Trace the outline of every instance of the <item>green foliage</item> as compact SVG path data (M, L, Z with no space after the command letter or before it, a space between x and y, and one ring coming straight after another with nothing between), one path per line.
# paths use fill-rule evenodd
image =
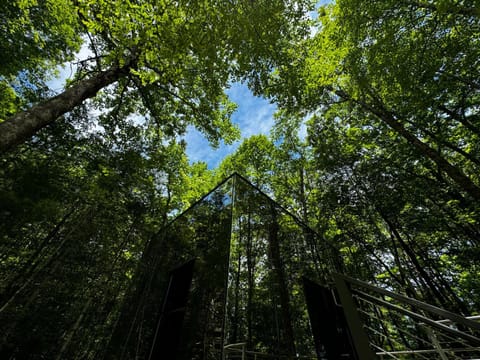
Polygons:
M0 123L49 93L43 82L56 66L70 59L88 36L92 57L81 62L72 84L96 77L101 71L119 66L129 67L92 101L78 107L0 161L0 323L4 324L0 346L0 356L27 357L27 351L44 357L56 353L67 359L75 347L87 349L84 358L97 358L103 353L147 241L175 215L189 207L223 178L237 171L305 221L321 235L322 265L464 314L478 312L480 288L478 267L480 222L478 201L463 180L468 180L474 188L480 186L479 63L479 14L473 1L373 1L339 0L320 9L315 31L310 37L304 11L309 2L271 1L128 1L80 0L75 2L24 0L0 4L0 50L6 56L0 67ZM255 135L246 140L213 171L203 162L190 164L178 136L192 124L201 130L213 144L237 140L240 131L229 120L235 108L224 92L231 80L245 80L253 91L274 98L280 107L271 137ZM268 251L247 241L251 234L266 237L257 227L261 214L237 218L241 236L232 251L232 263L247 269L238 275L237 291L252 285L254 263L242 264L242 253ZM268 285L238 300L248 307L249 300L258 303L262 313ZM292 261L303 249L297 249L296 238L285 233L284 247L290 251ZM194 227L190 223L174 240L174 251L180 250ZM254 327L268 331L268 325L243 318L237 328ZM213 199L197 216L214 217L218 199ZM26 339L24 333L38 333L34 339ZM294 229L294 224L281 224L287 229ZM453 177L451 168L464 177ZM294 299L301 290L293 288Z
M379 281L399 291L466 314L472 313L479 302L474 295L478 290L467 274L477 272L468 263L468 249L478 248L479 219L478 214L479 160L474 149L478 147L478 83L471 75L478 72L478 15L472 3L434 2L385 2L342 0L321 8L316 34L293 45L286 52L290 66L279 66L262 86L266 95L276 100L280 107L273 134L275 142L273 151L264 151L271 158L263 186L323 235L338 258L333 259L338 270L373 281ZM240 149L221 166L247 168L253 159L242 155ZM298 129L306 118L308 134L305 140L298 138Z
M82 41L82 28L79 23L75 7L70 0L41 0L15 0L3 2L0 6L0 52L2 56L0 67L0 122L4 121L24 108L28 104L52 95L47 89L46 82L57 74L57 66L73 60L74 56L80 49Z
M3 122L17 111L19 110L20 100L10 85L5 81L0 81L0 122Z
M88 122L78 113L41 133L34 144L24 145L19 152L3 158L0 176L0 228L1 240L0 275L0 316L2 324L1 353L6 356L47 356L54 354L66 359L77 349L85 349L87 358L95 358L104 351L116 323L124 296L130 285L147 242L190 198L186 191L187 186L195 187L194 181L178 175L190 173L183 146L172 141L159 146L152 131L146 127L137 132L129 131L128 137L109 137L109 133L85 132L79 138L77 124ZM33 335L25 338L26 331Z
M6 135L2 138L2 148L12 148L15 144L35 135L35 131L55 121L55 117L71 110L109 85L114 85L96 102L103 114L107 108L113 111L105 116L119 126L119 114L123 121L130 115L141 116L148 122L168 129L167 135L184 133L187 125L195 125L216 146L221 138L228 143L238 138L239 130L230 123L230 116L235 108L224 92L231 80L243 80L253 87L270 73L274 65L283 61L280 49L308 33L308 23L305 14L312 5L309 0L294 1L284 0L251 3L243 0L234 3L219 1L190 1L170 2L145 0L137 2L90 0L56 3L47 1L38 3L34 0L7 5L4 23L13 29L27 27L29 31L9 33L6 29L1 43L9 44L33 41L30 48L46 50L28 57L32 62L25 61L6 66L2 74L14 74L20 71L32 78L41 69L52 69L71 57L72 51L78 49L80 32L85 33L92 56L79 62L76 77L69 83L78 90L68 93L68 97L44 102L48 110L34 108L33 113L19 114L23 120L13 117L2 128ZM22 59L21 51L11 48L12 58ZM38 87L36 83L22 85L20 90ZM21 127L24 122L33 123L27 128ZM42 20L41 25L36 19L37 14Z
M244 140L235 153L227 156L218 167L217 171L217 178L220 179L236 172L251 180L252 183L264 190L268 190L269 177L272 175L275 148L273 143L264 135L254 135L249 138Z
M69 358L76 349L84 349L83 358L97 358L102 356L139 260L150 237L173 216L190 205L213 184L214 175L201 163L190 165L185 155L185 144L176 140L190 124L201 129L214 146L221 138L228 143L238 138L239 130L228 120L235 108L224 92L231 80L245 80L253 86L283 59L278 49L306 33L305 11L310 1L239 2L209 1L69 1L11 1L1 5L0 48L5 56L0 71L2 89L0 119L5 125L12 114L30 108L32 116L38 115L31 106L41 99L54 111L60 100L48 100L51 94L44 82L58 66L72 59L82 44L91 50L91 58L79 61L74 79L68 80L68 86L83 85L90 98L97 93L88 84L94 83L109 69L121 69L95 99L75 107L13 152L3 156L0 175L1 225L0 287L2 335L0 346L0 357L43 357L57 354L57 358Z
M32 71L40 69L50 69L56 65L72 59L74 54L79 50L81 42L81 30L75 8L71 0L14 0L2 2L0 6L0 53L2 53L2 61L0 67L0 77L16 76L20 71Z

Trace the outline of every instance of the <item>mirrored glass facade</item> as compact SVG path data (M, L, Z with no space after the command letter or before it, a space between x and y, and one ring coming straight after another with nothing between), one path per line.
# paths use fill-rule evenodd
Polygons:
M314 233L297 219L239 175L233 175L170 224L150 242L135 281L112 338L108 353L112 358L121 359L143 358L160 359L233 359L243 355L245 359L317 359L303 288L302 276L317 281L324 273Z

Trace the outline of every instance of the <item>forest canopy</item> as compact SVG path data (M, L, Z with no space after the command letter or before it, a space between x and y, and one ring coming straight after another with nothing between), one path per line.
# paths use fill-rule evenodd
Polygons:
M112 326L148 241L159 229L233 172L239 172L309 225L336 254L337 270L464 315L478 315L480 294L480 11L476 0L385 1L337 0L321 6L306 0L165 1L161 0L13 0L0 3L0 296L0 356L20 358L29 351L40 356L54 349L61 359L75 342L87 358L95 358L95 347L107 339L93 339L77 329L94 306L104 315L103 330ZM225 92L233 82L241 82L279 107L269 135L258 134L247 138L215 168L187 159L184 135L189 125L200 130L215 147L221 140L230 143L240 139L240 130L230 119L236 108ZM70 64L76 69L60 92L48 87L61 67ZM22 337L28 328L42 333L33 344ZM54 345L48 340L59 329L66 329Z

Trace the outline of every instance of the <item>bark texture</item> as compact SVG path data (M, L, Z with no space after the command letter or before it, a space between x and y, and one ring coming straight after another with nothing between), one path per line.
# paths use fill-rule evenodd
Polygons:
M94 97L101 89L117 81L128 73L130 66L128 65L123 67L113 67L105 71L99 73L87 79L82 80L67 89L58 95L49 99L41 104L35 105L25 111L16 114L4 122L0 124L0 154L10 150L32 137L41 129L52 123L61 116L67 113L83 103L86 99Z

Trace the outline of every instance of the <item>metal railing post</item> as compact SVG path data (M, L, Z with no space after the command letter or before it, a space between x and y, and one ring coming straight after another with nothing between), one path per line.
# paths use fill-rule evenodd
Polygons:
M364 329L356 306L351 293L346 282L342 277L335 273L333 275L340 300L350 332L354 347L359 360L371 360L377 358L375 354L370 347L369 343L369 339Z
M431 340L434 347L437 351L441 360L448 360L448 358L443 349L433 329L427 327L425 328L426 330L428 335Z

